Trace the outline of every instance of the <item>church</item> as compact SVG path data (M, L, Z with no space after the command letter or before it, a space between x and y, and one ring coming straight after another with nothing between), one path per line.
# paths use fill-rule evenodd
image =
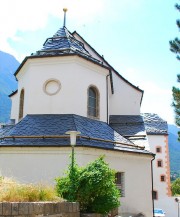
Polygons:
M15 72L15 76L18 82L18 89L8 96L12 99L11 123L2 127L0 131L0 165L1 175L16 178L22 182L36 183L40 182L53 184L56 177L62 175L69 163L69 156L71 152L70 137L67 132L78 132L75 148L75 155L78 165L83 166L103 155L111 168L116 169L116 183L121 192L119 214L135 214L142 213L147 217L152 217L154 207L164 196L171 197L170 185L167 123L157 115L147 113L141 114L141 105L143 98L143 91L124 78L89 44L76 31L71 32L66 28L65 17L64 24L53 36L46 39L41 49L26 57ZM157 160L155 154L159 155ZM63 14L66 15L66 9Z

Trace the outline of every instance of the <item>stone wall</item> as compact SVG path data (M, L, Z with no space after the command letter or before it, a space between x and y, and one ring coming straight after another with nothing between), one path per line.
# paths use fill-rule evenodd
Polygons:
M39 216L58 217L78 217L80 216L79 209L79 204L77 203L63 202L1 202L0 205L0 216L7 217L34 217Z

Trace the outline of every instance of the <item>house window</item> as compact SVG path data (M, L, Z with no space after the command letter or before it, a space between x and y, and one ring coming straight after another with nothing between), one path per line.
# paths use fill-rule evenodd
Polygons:
M20 98L19 109L19 120L23 118L24 108L24 89L22 89L20 94Z
M156 148L156 153L161 153L162 152L162 148L159 146L157 147Z
M160 177L160 181L163 182L167 181L165 180L165 178L166 180L165 175L161 175Z
M152 194L152 198L155 200L159 199L158 198L158 192L157 191L153 191Z
M162 160L157 160L157 167L163 167L163 163Z
M119 190L120 190L121 197L125 197L125 185L124 176L124 172L117 172L115 176L116 185Z
M91 87L93 86L89 87L88 92L88 116L91 117L98 118L99 114L99 93L96 87Z

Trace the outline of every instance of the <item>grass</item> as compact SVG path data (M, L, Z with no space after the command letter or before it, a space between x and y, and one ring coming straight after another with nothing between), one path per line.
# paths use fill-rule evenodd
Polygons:
M62 199L58 197L57 198L57 194L55 190L52 186L39 184L21 184L14 180L13 179L0 176L0 202L27 202L46 201L62 201Z

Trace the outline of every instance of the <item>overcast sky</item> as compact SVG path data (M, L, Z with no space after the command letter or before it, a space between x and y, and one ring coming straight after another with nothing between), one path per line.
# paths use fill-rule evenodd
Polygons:
M59 28L63 26L63 7L68 7L66 26L71 33L75 30L98 52L125 78L144 91L144 95L141 108L141 112L157 113L161 117L170 123L174 123L174 114L171 106L172 100L172 86L177 86L176 77L179 72L179 63L176 58L176 55L169 51L169 40L173 39L179 35L178 29L176 25L176 20L180 17L178 11L173 7L177 1L171 0L12 0L0 0L0 32L0 50L14 55L19 62L32 53L40 49L47 38L52 36Z

